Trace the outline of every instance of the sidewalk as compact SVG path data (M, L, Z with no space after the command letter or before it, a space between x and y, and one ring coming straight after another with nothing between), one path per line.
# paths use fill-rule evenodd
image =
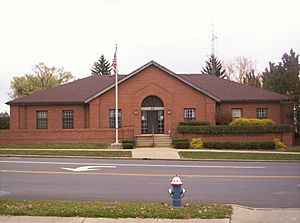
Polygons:
M7 223L197 223L262 223L287 223L300 222L300 209L255 209L234 205L233 206L233 212L232 219L178 219L150 219L128 218L115 219L99 218L70 217L50 217L28 216L0 216L0 222Z
M132 150L132 158L147 159L180 159L180 156L178 155L178 151L175 149L167 147L157 147L153 148L149 147L151 148L136 148Z

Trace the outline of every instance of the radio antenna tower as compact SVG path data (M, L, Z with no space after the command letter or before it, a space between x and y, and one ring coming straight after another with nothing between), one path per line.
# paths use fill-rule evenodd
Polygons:
M214 31L214 21L212 21L212 30L211 45L211 55L215 55L215 41L217 38L217 36Z

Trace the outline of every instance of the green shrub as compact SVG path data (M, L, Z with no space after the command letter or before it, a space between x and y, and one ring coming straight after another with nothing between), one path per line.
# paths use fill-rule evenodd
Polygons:
M191 140L190 147L194 149L199 149L203 148L203 140L200 138L194 138Z
M205 147L203 148L220 149L253 149L270 150L275 149L275 143L274 141L254 142L222 142L218 141L216 142L204 142L203 146Z
M123 149L133 149L134 145L133 143L122 143Z
M134 143L134 141L129 139L124 139L123 141L122 139L122 144L125 143Z
M173 144L177 143L178 142L185 142L189 143L189 139L185 138L173 138Z
M264 119L248 118L238 118L234 119L229 125L231 126L242 125L261 125L266 126L271 125L275 125L275 122L271 119Z
M286 149L286 145L278 139L274 139L275 147L277 149L282 150Z
M174 148L179 149L189 149L190 144L188 140L188 142L179 141L174 143L173 141Z
M209 125L211 124L207 121L198 121L194 120L196 121L185 121L179 122L179 125L182 126L200 126L205 125Z
M174 138L173 140L173 144L174 148L181 149L188 149L189 147L189 139L185 138Z
M123 149L133 149L134 145L134 141L129 139L126 139L122 140L122 143Z
M230 126L226 125L216 125L214 126L179 126L177 127L177 131L178 133L187 134L253 134L274 133L278 133L291 132L291 126L287 125L276 125L272 126L264 125L242 125L244 126L238 125L234 125Z

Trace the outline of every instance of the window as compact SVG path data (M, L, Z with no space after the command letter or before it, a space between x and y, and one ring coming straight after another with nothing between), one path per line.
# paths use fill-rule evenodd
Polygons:
M47 129L48 127L48 114L47 110L43 110L41 111L37 111L36 114L36 123L37 129Z
M191 121L196 119L196 113L195 108L185 108L184 111L184 121Z
M109 116L110 128L114 128L116 127L115 124L115 109L110 109L109 112ZM121 109L119 109L118 112L118 128L121 128L122 126L122 122Z
M268 118L268 109L266 108L257 108L256 111L256 115L258 119L261 119Z
M232 111L232 117L235 118L241 118L242 116L242 109L240 108L233 108Z
M74 127L74 111L72 110L64 110L62 113L62 128L65 129L73 129Z

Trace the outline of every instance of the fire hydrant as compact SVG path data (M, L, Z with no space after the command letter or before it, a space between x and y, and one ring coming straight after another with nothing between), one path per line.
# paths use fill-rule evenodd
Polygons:
M182 207L181 200L184 196L186 191L185 189L181 187L183 183L182 182L180 178L176 175L172 180L171 182L172 188L168 190L169 193L172 199L172 205L174 208L178 208Z

